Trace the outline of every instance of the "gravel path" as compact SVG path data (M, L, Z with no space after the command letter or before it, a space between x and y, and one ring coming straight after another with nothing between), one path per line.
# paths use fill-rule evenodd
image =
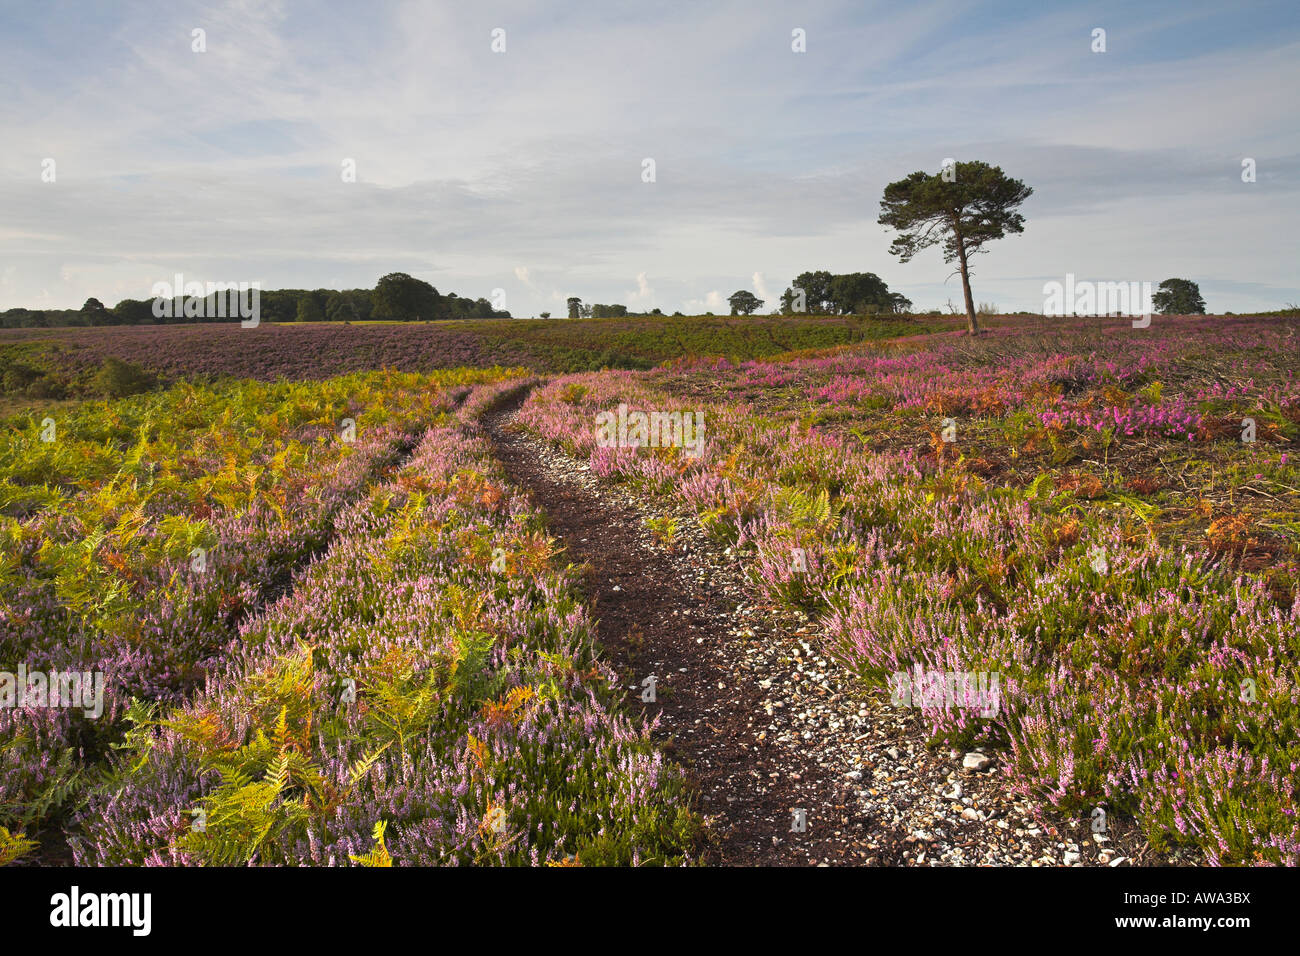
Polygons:
M1115 820L1104 838L1095 839L1086 820L1039 820L1007 787L995 755L930 749L914 713L891 706L886 694L867 694L820 651L818 627L804 616L754 602L737 557L705 536L693 517L592 476L587 466L511 426L514 410L507 407L484 420L511 479L534 495L573 563L587 566L587 592L599 620L598 636L608 660L623 680L630 707L658 720L656 737L667 753L689 770L699 794L699 809L709 821L709 862L736 865L1125 865L1154 863L1139 833ZM680 519L673 542L661 545L644 525L644 518L671 515ZM653 675L656 701L642 701Z

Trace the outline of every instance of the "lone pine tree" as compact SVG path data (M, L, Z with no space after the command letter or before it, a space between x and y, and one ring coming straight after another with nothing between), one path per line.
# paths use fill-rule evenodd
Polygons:
M999 167L980 162L964 162L946 165L941 173L934 175L918 171L885 187L878 223L900 231L889 251L906 263L920 250L941 242L946 262L957 262L962 281L969 331L973 336L979 331L969 279L969 259L989 240L1002 238L1008 233L1022 233L1024 219L1015 209L1032 194L1032 189L1020 181L1007 177Z

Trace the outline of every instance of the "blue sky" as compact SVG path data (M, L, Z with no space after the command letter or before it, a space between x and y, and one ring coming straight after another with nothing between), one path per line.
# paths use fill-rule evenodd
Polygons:
M891 235L876 223L883 186L917 169L937 171L944 158L990 161L1034 187L1024 235L991 244L975 265L974 298L1009 310L1042 308L1042 283L1072 274L1105 282L1194 278L1214 311L1268 310L1300 300L1300 108L1300 10L1295 3L646 3L222 2L4 2L0 11L0 307L78 307L87 296L147 298L152 284L180 272L197 281L259 281L264 288L370 287L383 272L408 271L444 290L479 297L502 288L513 314L561 313L567 295L643 309L726 312L725 296L747 287L770 301L802 270L874 271L924 309L961 301L960 285L935 249L904 265L887 254ZM1257 182L1241 182L1243 158L1256 160ZM791 51L792 29L806 30L807 52ZM1093 29L1106 29L1106 53L1091 52ZM191 51L193 29L206 30L206 53ZM505 29L506 52L493 53L491 30ZM356 160L357 182L342 182L343 160ZM655 159L656 182L641 182L644 158ZM54 159L55 181L41 180L44 160Z

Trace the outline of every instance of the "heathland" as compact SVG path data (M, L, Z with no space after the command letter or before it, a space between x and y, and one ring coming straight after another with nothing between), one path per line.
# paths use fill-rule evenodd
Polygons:
M593 637L591 601L539 506L503 472L483 416L518 404L513 426L605 481L673 507L740 558L754 602L811 619L838 692L886 702L898 672L998 674L996 713L940 697L914 709L931 745L996 754L1000 783L1050 818L1131 820L1155 852L1180 850L1208 863L1300 863L1300 467L1300 321L1292 317L1157 316L1146 329L1122 319L989 317L977 338L958 330L961 318L766 316L577 320L22 330L0 333L4 412L0 450L0 671L101 673L103 713L19 698L0 710L0 860L99 863L679 863L703 858L709 823L694 806L688 771L665 756ZM693 414L705 423L702 451L598 444L595 422L616 407ZM671 521L654 529L671 548Z

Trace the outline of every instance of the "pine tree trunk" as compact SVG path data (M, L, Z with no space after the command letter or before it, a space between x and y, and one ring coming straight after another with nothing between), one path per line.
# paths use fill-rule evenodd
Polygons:
M957 237L961 279L963 286L964 298L968 321L968 331L970 335L975 336L979 334L979 327L977 321L976 313L969 281L966 250L960 233Z

